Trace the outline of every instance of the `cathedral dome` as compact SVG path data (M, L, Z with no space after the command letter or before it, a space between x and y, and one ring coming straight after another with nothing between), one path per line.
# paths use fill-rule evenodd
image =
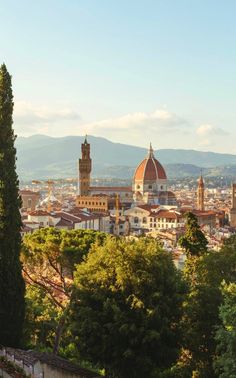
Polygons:
M152 147L150 146L149 152L147 157L140 163L136 169L134 176L134 181L149 181L166 180L167 178L165 171L163 167L160 163L154 156Z

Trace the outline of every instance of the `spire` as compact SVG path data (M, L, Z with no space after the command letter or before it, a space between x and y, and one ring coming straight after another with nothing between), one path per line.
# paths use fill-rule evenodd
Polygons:
M84 144L85 144L89 143L87 141L87 133L85 136Z
M150 141L150 145L148 153L148 157L154 157L154 153L151 142Z
M202 169L201 168L201 172L198 182L199 186L204 186L204 182L202 173Z
M201 174L198 181L197 196L197 209L203 211L205 210L205 193L204 182L202 174L202 170L201 169Z

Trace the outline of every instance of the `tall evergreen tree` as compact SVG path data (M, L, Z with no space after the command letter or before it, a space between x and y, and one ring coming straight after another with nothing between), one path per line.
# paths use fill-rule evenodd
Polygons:
M179 245L183 248L184 248L188 257L191 256L199 256L203 253L207 251L207 246L208 242L204 234L201 230L199 225L198 224L197 218L193 213L189 212L185 214L186 222L186 231L184 235L179 239Z
M20 232L21 224L20 210L21 200L19 194L19 184L16 172L16 150L14 146L15 136L12 128L13 122L13 99L11 78L4 63L0 68L0 344L8 346L18 346L20 342L24 317L24 292L25 288L21 270L21 265L19 257L21 238Z

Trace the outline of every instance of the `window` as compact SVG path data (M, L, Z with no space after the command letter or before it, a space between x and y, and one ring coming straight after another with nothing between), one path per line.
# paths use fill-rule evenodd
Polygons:
M134 217L134 223L139 223L139 218L138 217Z
M148 188L151 189L152 189L152 185L148 185Z
M145 216L143 219L143 223L146 224L147 222L147 218Z

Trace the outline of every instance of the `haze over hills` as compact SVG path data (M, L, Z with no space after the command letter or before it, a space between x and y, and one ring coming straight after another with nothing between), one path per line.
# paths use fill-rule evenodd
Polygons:
M43 135L34 135L29 137L18 137L16 141L17 153L18 160L17 165L18 173L21 180L32 179L76 177L77 173L77 162L81 152L81 147L84 137L78 136L71 136L56 138ZM204 152L193 150L169 149L161 149L155 151L155 155L165 168L170 178L179 177L195 176L199 175L201 168L204 168L204 174L211 176L225 175L236 176L236 155L215 153L211 152ZM91 145L91 156L93 160L93 166L92 177L99 177L131 178L135 168L140 161L146 156L147 149L119 143L115 143L100 137L89 136L88 140Z

